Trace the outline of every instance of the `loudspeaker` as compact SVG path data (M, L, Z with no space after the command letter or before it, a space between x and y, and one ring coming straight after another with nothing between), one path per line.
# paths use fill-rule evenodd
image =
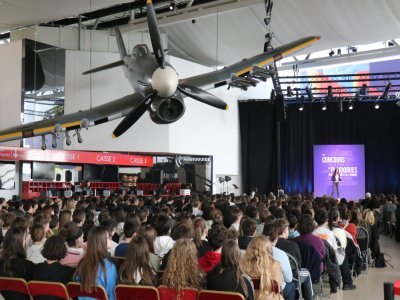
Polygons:
M83 178L82 170L78 171L78 178L74 180L80 182L84 179Z
M56 181L61 181L61 174L56 174Z
M71 182L72 180L72 172L70 170L66 170L65 173L65 181L67 182Z
M275 111L276 117L278 121L285 121L286 119L286 109L284 101L284 97L283 94L279 94L275 96Z
M164 174L163 170L152 170L152 183L162 184L163 182L163 174Z

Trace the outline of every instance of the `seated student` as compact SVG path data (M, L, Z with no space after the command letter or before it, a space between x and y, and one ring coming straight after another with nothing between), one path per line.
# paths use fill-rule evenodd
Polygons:
M83 243L83 233L82 228L78 227L74 222L69 222L64 225L60 230L59 235L63 237L65 241L67 248L67 253L65 257L60 261L61 264L72 267L76 267L84 255L84 249L85 245Z
M45 260L41 253L45 239L45 230L42 225L36 224L30 228L30 233L32 244L33 245L28 246L27 251L27 259L31 261L36 264L44 262Z
M22 278L28 281L32 280L34 265L30 260L26 260L26 253L25 249L26 241L26 229L19 227L11 227L7 232L4 238L1 251L0 252L0 276L9 277L15 277ZM31 298L19 293L8 291L3 291L1 293L5 300L27 300Z
M170 236L172 224L171 219L167 216L163 214L158 214L155 218L153 225L157 233L157 236L154 242L154 246L155 254L161 259L171 250L175 243L175 242Z
M204 272L208 273L216 266L220 263L221 257L222 245L226 238L227 234L227 230L225 226L221 224L214 224L209 231L208 236L208 240L212 250L206 252L204 256L200 257L198 261L200 267Z
M139 230L140 225L135 219L131 219L124 223L124 229L123 234L124 232L124 238L122 242L116 247L115 252L115 256L120 257L125 257L128 249L129 244L132 239L132 238L136 237L137 233Z
M279 234L279 228L276 220L273 222L265 222L263 234L268 237L272 245L272 254L274 259L280 263L281 271L283 278L282 284L281 286L284 298L287 299L294 300L295 298L296 284L293 280L293 276L292 269L287 253L280 249L275 246L278 240Z
M64 258L67 252L67 248L64 239L60 236L53 236L46 240L42 252L42 254L46 260L46 261L35 266L34 271L33 280L45 281L58 282L65 284L71 281L75 269L70 267L61 265L60 260ZM36 300L58 300L59 298L55 297L46 296L42 297L35 297Z
M193 224L194 230L194 238L193 240L198 250L198 257L202 257L206 252L211 250L211 247L207 240L208 231L208 227L207 222L202 218L198 217L194 220Z
M101 226L107 229L109 233L108 238L108 245L107 243L108 250L110 254L112 257L115 256L115 250L118 245L118 243L117 243L112 239L116 231L117 223L116 221L110 218L106 218L108 219L103 220L99 223L100 225Z
M148 244L149 250L149 258L151 267L156 271L160 271L160 261L159 257L155 254L154 247L154 242L156 238L157 234L155 230L152 226L148 225L142 230L141 234L146 240Z
M82 209L75 209L72 215L72 220L78 227L82 227L85 221L86 217L85 211Z
M239 231L241 220L243 216L243 212L237 207L236 206L233 206L229 207L229 215L231 219L231 223L232 222L229 228L230 229L234 229L237 231Z
M279 294L282 278L280 267L278 262L273 259L272 254L272 246L269 240L266 236L261 235L253 238L250 243L244 255L241 260L242 271L244 272L253 278L260 278L260 285L258 293L255 298L258 300L271 299L279 299Z
M47 238L55 234L53 232L50 228L50 225L51 217L48 215L41 213L38 215L34 217L33 223L36 224L43 226L45 233L45 237Z
M209 273L207 275L207 289L214 290L236 292L242 294L246 300L254 300L254 289L252 279L242 271L240 264L241 256L241 252L235 240L227 239L223 245L221 255L221 263L217 266Z
M126 258L120 268L119 273L119 282L123 284L136 285L144 285L157 286L157 277L154 270L150 266L149 252L149 248L146 239L142 236L136 236L138 237L133 237L129 243L128 252L127 250Z
M292 239L297 237L301 235L299 233L297 230L297 217L293 214L289 214L287 217L289 224L289 232L288 239Z
M80 282L82 291L91 292L96 284L101 285L106 291L109 300L115 300L115 295L114 291L117 281L117 270L114 264L109 259L109 255L107 247L108 237L109 234L107 229L103 227L93 227L90 231L88 235L87 249L85 257L80 262L74 274L75 279ZM80 300L87 298L80 297Z
M251 240L255 235L257 227L257 224L255 220L250 218L247 218L243 220L242 225L242 233L239 238L238 241L240 249L245 250L247 249L247 247Z
M190 288L199 290L205 288L205 279L204 274L199 267L197 256L197 250L194 243L188 239L181 239L177 241L172 249L167 266L162 278L162 284L177 291L178 297L180 296L183 289Z

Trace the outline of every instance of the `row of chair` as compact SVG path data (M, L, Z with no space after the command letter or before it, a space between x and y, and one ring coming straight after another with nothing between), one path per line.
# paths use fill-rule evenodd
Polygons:
M0 277L0 292L5 291L11 291L20 293L28 296L32 299L39 296L52 296L64 300L68 300L72 298L83 297L89 297L101 300L108 300L107 294L105 290L102 286L96 286L91 293L83 292L79 283L75 282L69 282L66 287L61 283L54 282L34 281L27 282L23 279L19 278ZM157 288L149 286L140 286L126 285L118 284L115 289L115 298L118 300L173 300L177 299L177 292L173 289L163 286ZM192 289L183 289L180 300L244 300L244 298L240 293L204 290L199 291Z

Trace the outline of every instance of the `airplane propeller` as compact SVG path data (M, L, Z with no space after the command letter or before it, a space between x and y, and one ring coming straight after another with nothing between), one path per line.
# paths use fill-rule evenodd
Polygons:
M113 132L112 137L114 138L118 137L127 131L148 109L158 93L155 89L154 91L142 99L142 101L128 113L125 117L119 124Z
M157 61L159 65L163 70L165 66L165 57L162 40L157 20L157 17L151 0L147 0L146 6L147 12L147 18L150 35L152 45L154 54Z
M196 87L188 85L183 84L179 84L177 88L181 93L185 95L201 102L209 105L223 110L227 110L229 107L225 102L218 97L206 91Z

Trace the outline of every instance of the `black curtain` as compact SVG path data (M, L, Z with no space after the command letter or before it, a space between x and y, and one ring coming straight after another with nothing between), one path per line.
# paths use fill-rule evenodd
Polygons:
M300 112L297 105L288 105L287 110L287 120L281 123L280 135L281 143L281 175L280 182L287 193L313 193L313 145L324 144L365 144L366 191L374 193L400 193L400 109L392 102L382 102L379 110L374 109L374 102L358 102L352 111L348 110L346 103L341 111L338 103L329 103L327 110L322 112L320 103L305 104L304 111ZM273 191L275 186L277 173L275 145L276 141L276 122L273 109L269 103L249 102L241 102L239 108L241 133L243 180L244 191L248 191L250 186L257 185L265 188L265 192ZM263 186L256 180L261 178L268 182ZM263 120L254 120L256 117ZM268 121L264 118L268 115Z
M277 140L276 129L276 119L275 106L265 101L249 101L247 102L239 102L239 112L241 141L242 175L242 183L243 191L249 193L252 188L257 187L260 193L266 193L272 190L276 190L277 155L276 138Z

